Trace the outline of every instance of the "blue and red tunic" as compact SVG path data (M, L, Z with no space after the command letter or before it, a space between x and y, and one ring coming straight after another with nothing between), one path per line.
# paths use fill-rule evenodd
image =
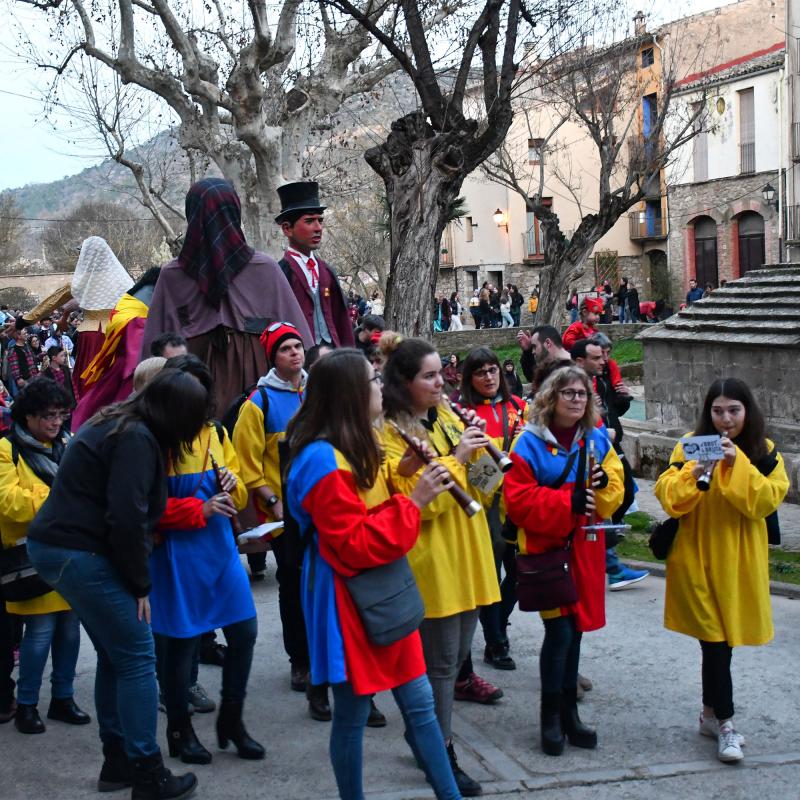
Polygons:
M419 533L420 517L418 508L406 496L389 494L384 474L379 473L374 486L367 492L358 491L351 468L342 454L326 441L317 441L304 448L292 462L286 486L286 500L302 531L313 530L313 536L304 556L302 580L302 601L309 645L312 684L349 682L356 694L363 695L394 688L422 675L426 670L419 634L415 632L392 645L381 647L370 643L343 579L367 569L389 563L406 554L414 544Z
M507 515L519 526L518 543L521 553L543 553L563 546L571 531L575 531L572 546L571 564L579 599L577 604L543 613L544 618L574 613L578 630L584 632L602 628L605 624L605 550L604 533L600 531L595 541L588 541L581 527L587 523L587 516L573 514L571 503L572 493L577 483L586 479L577 474L579 457L575 457L566 479L561 488L551 488L563 473L570 455L593 439L597 462L603 467L609 479L607 487L594 491L598 519L609 519L621 502L624 494L622 466L603 426L588 433L579 430L569 449L562 447L549 429L528 424L514 445L511 455L513 467L505 476L503 486Z

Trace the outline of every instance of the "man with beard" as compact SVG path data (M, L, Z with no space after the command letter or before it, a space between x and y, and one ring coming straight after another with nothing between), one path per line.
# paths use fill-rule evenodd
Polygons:
M632 472L622 449L621 442L623 432L619 417L627 411L630 405L630 396L613 385L609 374L604 374L609 361L607 353L610 349L610 340L604 356L604 348L594 339L582 339L574 344L571 353L576 365L580 367L592 378L594 387L601 404L601 414L615 449L623 464L625 487L625 495L622 504L612 518L613 523L621 523L625 513L630 506L635 492ZM645 570L635 570L622 564L615 551L615 543L606 550L606 569L610 591L617 591L631 586L646 578L650 573Z
M533 382L533 393L548 375L555 369L562 366L568 366L572 363L570 355L564 348L562 338L559 332L555 327L548 325L542 325L534 328L530 334L521 329L517 335L517 340L522 350L520 361L520 366L527 380Z

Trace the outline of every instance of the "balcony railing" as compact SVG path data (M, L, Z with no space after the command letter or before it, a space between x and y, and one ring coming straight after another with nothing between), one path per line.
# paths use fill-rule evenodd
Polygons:
M531 226L523 235L523 246L525 253L525 258L529 260L538 258L541 254L537 253L536 240L536 235L535 226Z
M740 144L740 174L750 174L755 173L756 169L755 152L755 142L749 142Z
M793 161L800 161L800 122L793 122L791 128L791 156Z
M659 217L647 218L639 212L633 212L628 215L629 219L629 235L631 240L640 240L666 238L667 234L667 220Z
M786 242L800 242L800 205L786 206Z

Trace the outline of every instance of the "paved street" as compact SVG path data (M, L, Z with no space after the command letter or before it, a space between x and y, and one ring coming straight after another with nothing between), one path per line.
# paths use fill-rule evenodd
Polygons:
M751 798L757 794L775 800L800 797L800 718L798 714L797 665L800 661L800 641L797 636L798 600L773 597L777 639L769 647L737 650L733 656L738 728L747 735L746 762L738 767L723 766L715 759L715 742L697 735L695 722L699 708L699 649L691 639L666 632L661 625L664 580L651 577L634 589L608 595L608 627L584 638L582 670L596 685L581 707L584 718L598 727L601 745L595 753L568 748L562 758L547 758L538 751L538 677L536 656L542 635L537 615L515 613L510 633L518 670L506 674L482 664L482 637L477 635L474 655L480 671L504 687L506 695L495 708L457 703L455 724L461 761L468 772L484 782L485 794L500 800L527 796L545 799L706 797ZM255 588L261 627L246 714L250 731L268 747L265 762L245 762L217 748L212 735L214 715L195 716L199 737L215 753L212 766L195 768L200 778L198 797L216 799L259 797L299 800L337 797L327 754L328 725L307 718L302 696L290 692L278 621L273 561L267 580ZM76 729L52 721L43 736L22 736L9 724L0 727L0 797L7 800L98 798L94 785L100 763L96 724ZM370 800L405 800L433 797L402 741L400 716L389 694L376 699L390 720L387 728L366 731L365 778ZM76 694L80 705L92 712L93 652L87 639L81 654ZM201 679L210 692L219 686L219 669L202 667ZM39 710L45 713L50 687L44 690ZM162 744L165 721L160 717Z

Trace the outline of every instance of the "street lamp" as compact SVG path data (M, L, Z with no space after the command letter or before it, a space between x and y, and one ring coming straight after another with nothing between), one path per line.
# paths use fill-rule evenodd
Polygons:
M508 222L506 216L502 210L497 208L493 215L493 219L496 224L499 228L505 228L506 232L508 232Z
M775 198L776 193L774 189L769 182L763 187L762 192L762 197L764 201L768 206L772 206L777 209L778 204Z

